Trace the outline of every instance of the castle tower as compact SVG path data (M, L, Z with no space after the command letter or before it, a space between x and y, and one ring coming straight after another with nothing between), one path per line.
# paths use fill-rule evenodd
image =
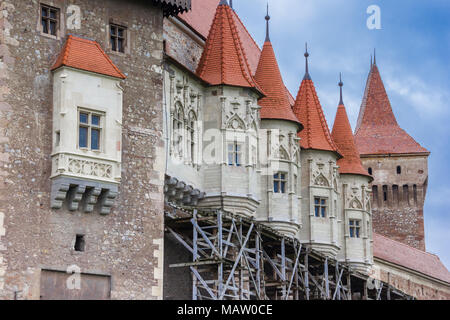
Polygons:
M261 142L268 146L260 151L262 158L267 159L261 178L261 205L258 209L257 220L268 221L271 226L290 236L295 236L300 228L300 149L297 134L303 127L294 114L291 108L277 61L270 39L269 30L269 23L270 17L267 11L266 20L266 37L255 76L256 80L267 96L257 102L261 108L261 129L267 129L260 136Z
M336 146L331 137L327 123L312 80L309 73L308 62L309 54L306 50L305 56L306 60L306 72L300 87L293 110L299 120L306 127L299 134L302 152L301 163L302 167L301 184L302 208L302 228L299 234L300 240L306 243L310 243L312 247L334 257L339 250L338 237L337 211L339 182L337 160L341 157Z
M216 10L215 15L196 74L209 85L204 92L203 125L203 163L200 172L203 177L203 186L206 196L199 204L200 207L213 208L220 208L249 217L253 217L260 202L258 163L257 151L258 153L259 108L256 101L265 95L253 77L235 22L235 12L231 9L226 0L221 0Z
M332 137L339 150L343 157L337 161L339 168L341 186L339 191L342 199L338 205L339 242L343 245L338 256L339 260L349 263L356 269L366 273L373 262L372 245L372 222L370 200L370 193L369 184L372 180L372 178L363 167L355 143L353 135L344 104L342 96L342 91L343 83L341 79L339 83L340 89L340 101L338 106L332 133Z
M425 251L423 209L428 180L428 157L430 152L421 146L399 126L393 112L375 60L374 59L368 78L355 132L355 141L360 154L363 165L374 178L372 185L373 195L372 202L374 231L385 236Z

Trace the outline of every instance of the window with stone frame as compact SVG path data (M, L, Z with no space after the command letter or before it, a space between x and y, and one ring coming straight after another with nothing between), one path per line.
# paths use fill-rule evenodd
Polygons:
M288 180L287 179L287 173L285 172L277 172L279 173L275 173L273 177L274 187L274 193L286 193L286 188Z
M314 201L315 215L316 217L320 217L325 218L327 215L327 198L319 197L314 197Z
M196 134L195 130L196 122L197 119L195 114L192 110L189 114L189 118L187 124L187 143L189 160L192 165L194 165L196 160L195 158L196 142Z
M231 166L242 166L242 144L237 142L238 141L233 141L235 142L228 143L228 165Z
M350 219L349 222L349 227L350 237L353 238L360 238L360 234L361 234L360 230L361 228L360 224L360 220L352 219Z
M175 111L173 115L173 142L174 152L178 157L182 157L183 153L183 141L184 119L184 112L182 106L178 103L175 108Z
M43 4L41 4L41 29L42 27L41 33L57 37L57 31L59 27L60 21L59 23L60 17L60 12L58 8L53 7Z
M101 151L103 123L104 114L97 112L89 111L81 109L79 110L78 137L78 148L90 150L95 151Z
M125 49L127 40L126 33L127 35L127 29L126 27L114 24L110 24L110 42L111 50L116 52L125 53Z

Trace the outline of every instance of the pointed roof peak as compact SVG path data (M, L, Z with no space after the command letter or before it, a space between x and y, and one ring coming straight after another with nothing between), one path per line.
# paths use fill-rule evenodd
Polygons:
M374 66L376 66L376 48L374 48L373 63Z
M219 6L224 5L228 6L229 5L227 0L220 0L219 5Z
M362 155L377 154L401 154L430 153L424 148L400 127L393 112L387 93L380 75L379 69L375 63L374 63L369 73L356 127L355 132L355 138L357 147Z
M293 112L291 106L279 68L277 61L271 42L265 42L263 47L255 76L256 80L266 95L266 96L259 100L258 103L261 107L261 119L271 119L284 120L297 123L299 132L303 127Z
M343 100L343 85L344 85L342 81L342 75L340 72L340 83L339 81L338 85L340 88L340 100L339 105L344 105Z
M270 42L269 27L270 16L269 15L269 5L267 2L267 13L265 17L266 23L266 35L265 42Z
M305 59L305 74L303 80L311 80L311 78L309 72L309 65L308 61L309 55L307 43L305 43L305 55L304 53Z
M312 80L304 78L301 83L293 109L294 114L304 126L304 130L299 133L299 137L301 138L300 144L303 149L310 149L330 151L335 152L339 158L341 156L337 147L334 143L331 137L330 131Z
M205 45L196 73L200 78L211 85L226 85L250 88L254 89L261 95L265 95L252 76L252 71L240 38L238 26L236 24L235 12L227 5L219 5L229 3L225 0L220 2L215 14Z
M360 158L358 150L356 146L346 109L344 105L340 104L338 107L331 135L334 142L337 146L339 151L343 157L337 161L339 168L339 172L342 174L355 174L359 175L370 176L367 171L363 167Z
M126 77L111 60L98 43L94 41L70 35L69 35L55 63L50 70L55 70L63 66L81 70L87 71L121 79L125 79Z

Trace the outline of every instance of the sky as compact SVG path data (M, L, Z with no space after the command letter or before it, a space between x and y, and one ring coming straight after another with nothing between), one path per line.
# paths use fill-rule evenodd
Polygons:
M370 66L370 57L375 47L377 63L398 122L412 137L431 152L429 159L429 182L424 211L426 246L428 252L437 254L450 271L450 172L447 168L450 152L449 144L450 140L450 30L450 0L269 0L271 39L285 83L295 98L305 70L304 52L307 41L310 55L309 69L331 131L339 98L339 72L343 73L344 91L344 100L353 130L355 127ZM262 46L265 36L266 0L233 0L234 8L258 44ZM381 29L368 29L367 20L371 15L366 12L370 5L377 5L380 9Z

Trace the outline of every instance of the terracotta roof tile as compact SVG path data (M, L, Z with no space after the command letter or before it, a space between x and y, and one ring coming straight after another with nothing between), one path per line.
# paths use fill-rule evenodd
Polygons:
M339 172L342 174L357 174L371 177L363 167L361 162L359 153L356 147L352 131L344 105L340 104L338 107L331 135L333 140L337 146L339 151L343 157L337 161L339 168Z
M373 251L374 257L411 269L437 279L450 283L450 273L445 266L436 255L417 249L396 241L373 232Z
M61 52L51 70L54 70L62 66L64 66L96 73L118 78L125 79L126 77L114 64L97 42L69 35L67 40L63 47Z
M201 59L198 66L196 74L205 81L212 85L220 85L222 84L243 87L253 88L262 93L263 92L254 79L236 26L235 14L231 8L227 5L219 5L210 30Z
M388 96L383 83L377 66L373 65L369 74L363 99L355 132L355 138L358 149L362 155L373 154L398 154L421 153L429 153L429 151L421 146L399 126L392 110Z
M293 109L294 113L302 124L304 125L304 129L299 134L301 147L305 149L315 149L320 150L333 151L339 154L337 147L333 141L318 97L312 80L308 80L304 79L301 84Z
M264 44L257 70L255 75L255 79L264 91L267 97L260 99L258 103L261 107L261 119L278 119L291 121L301 125L299 121L292 111L279 68L272 45L270 41L266 41Z

